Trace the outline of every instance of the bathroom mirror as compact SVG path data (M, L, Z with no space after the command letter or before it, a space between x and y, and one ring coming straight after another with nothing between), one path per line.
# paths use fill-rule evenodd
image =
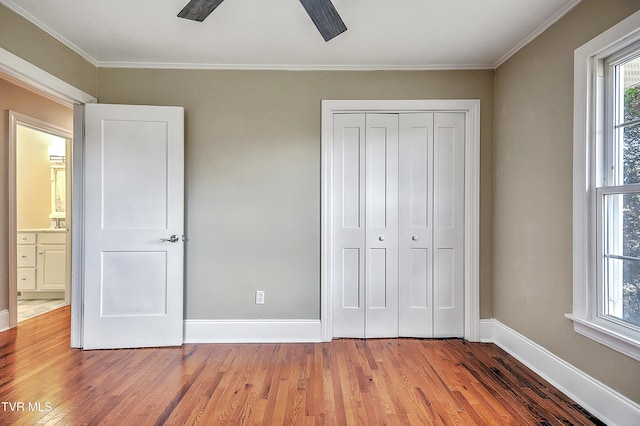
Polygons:
M56 227L60 227L58 224L60 220L65 218L66 192L66 172L64 163L51 163L51 211L50 218L56 220Z

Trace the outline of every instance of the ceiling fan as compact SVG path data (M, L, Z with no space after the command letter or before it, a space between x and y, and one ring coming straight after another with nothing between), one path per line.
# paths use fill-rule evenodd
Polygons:
M340 34L347 30L347 28L330 0L299 0L323 37L325 41L329 41ZM190 0L188 4L178 13L178 17L201 22L205 20L224 0Z

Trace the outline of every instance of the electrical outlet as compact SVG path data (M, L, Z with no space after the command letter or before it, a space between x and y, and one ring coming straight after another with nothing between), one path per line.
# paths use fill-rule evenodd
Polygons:
M265 302L265 292L262 290L257 290L255 296L255 303L258 304L264 304Z

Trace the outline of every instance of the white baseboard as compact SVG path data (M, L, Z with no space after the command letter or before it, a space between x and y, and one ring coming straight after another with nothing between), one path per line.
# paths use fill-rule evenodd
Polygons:
M320 320L184 320L184 343L287 343L310 342L321 342L322 340Z
M516 358L525 365L579 404L603 422L612 425L640 425L640 405L583 372L529 339L495 319L481 320L480 325L481 341L494 343Z
M2 310L4 311L0 311L0 333L9 329L9 311L7 310Z

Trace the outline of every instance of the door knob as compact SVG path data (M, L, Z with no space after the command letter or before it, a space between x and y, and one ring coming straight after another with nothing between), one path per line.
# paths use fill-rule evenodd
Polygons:
M168 238L162 238L158 240L161 242L169 242L174 243L179 241L179 240L178 236L174 234L175 235L171 235L171 237L167 239Z
M413 241L417 241L420 239L416 236L412 236L411 240L412 239Z
M384 236L380 236L378 237L379 241L384 241L385 239L385 237Z

